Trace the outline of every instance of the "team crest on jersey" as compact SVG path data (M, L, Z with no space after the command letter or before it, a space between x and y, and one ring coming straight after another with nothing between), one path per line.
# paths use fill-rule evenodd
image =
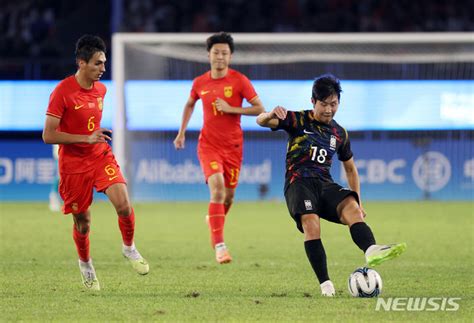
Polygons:
M229 98L232 97L233 91L232 86L228 86L224 87L224 93L225 97Z
M103 101L102 97L98 97L97 100L97 104L100 111L102 111L103 107Z
M311 210L313 209L312 205L311 200L304 200L305 208L307 210Z
M216 161L212 161L211 163L210 161L210 165L211 169L216 170L218 169L218 163Z
M336 145L337 139L336 141L336 136L332 135L331 134L330 143L330 148L331 150L335 150L336 149Z

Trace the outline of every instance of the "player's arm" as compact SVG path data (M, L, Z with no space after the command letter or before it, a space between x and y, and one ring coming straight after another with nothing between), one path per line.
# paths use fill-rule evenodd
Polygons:
M187 101L184 107L181 124L179 131L176 137L173 142L174 145L176 149L183 149L185 146L185 133L190 119L193 113L195 107L196 99L195 99L191 96L190 96Z
M256 121L260 126L264 127L273 128L277 128L279 124L279 120L285 120L285 119L287 115L287 111L284 107L278 106L271 110L273 111L260 113Z
M358 171L353 158L352 156L349 160L342 162L344 167L348 183L349 188L357 193L359 197L359 201L360 207L362 210L365 217L365 211L363 210L361 198L360 187L360 183Z
M49 115L47 115L42 135L43 141L48 144L67 144L86 143L90 144L103 143L112 138L106 133L111 133L111 130L105 128L101 128L96 130L89 135L72 134L64 132L57 131L60 123L60 119Z
M252 116L256 116L264 112L264 108L261 101L258 97L256 97L248 102L252 105L249 107L244 107L240 108L231 106L224 100L218 97L215 102L217 110L225 113L232 114L238 114Z

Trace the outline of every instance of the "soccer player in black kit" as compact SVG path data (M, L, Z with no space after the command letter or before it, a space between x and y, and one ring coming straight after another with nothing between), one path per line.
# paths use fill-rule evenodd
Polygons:
M313 110L295 111L288 111L283 107L277 106L270 112L264 112L258 116L257 122L260 126L287 132L289 137L286 158L285 197L289 212L296 223L297 228L305 235L305 250L310 263L319 281L323 296L335 296L335 288L328 275L326 256L320 234L320 218L348 226L354 243L365 253L368 266L374 266L399 255L407 248L405 243L389 245L377 245L373 233L364 221L365 214L360 199L360 183L357 169L354 160L347 131L336 122L333 118L338 109L342 90L339 80L335 76L327 74L314 80L312 91ZM330 174L333 157L335 153L342 163L347 176L349 188L345 188L334 182Z

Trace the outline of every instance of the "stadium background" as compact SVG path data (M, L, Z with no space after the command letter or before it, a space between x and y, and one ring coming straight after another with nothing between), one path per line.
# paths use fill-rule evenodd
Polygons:
M116 88L111 80L111 69L114 58L111 39L114 32L149 32L210 33L215 31L284 33L309 32L339 33L344 32L473 32L473 2L418 1L251 1L228 0L196 2L188 1L83 1L79 3L56 1L3 1L0 17L0 200L47 200L55 167L50 147L41 142L41 129L49 94L57 82L75 71L73 52L75 40L84 33L99 34L108 43L108 70L103 79L110 89L106 99L104 125L112 128ZM336 117L349 130L361 176L363 198L369 200L472 200L474 189L473 128L474 122L473 57L472 42L465 47L472 58L462 62L377 64L369 63L318 62L269 66L250 64L236 66L253 80L267 110L273 107L269 102L294 102L292 109L310 109L309 102L299 100L309 97L311 78L330 71L342 79L343 92L341 108ZM134 201L207 200L208 193L202 179L195 153L200 114L195 112L185 152L176 153L172 146L192 78L207 69L207 63L172 60L165 76L145 75L131 53L129 85L125 92L129 125L126 169ZM281 199L284 171L285 134L258 130L252 118L243 117L246 133L244 169L236 197L241 200ZM334 163L333 176L336 181L343 181L339 163ZM160 103L165 100L171 109L159 111ZM174 80L171 93L169 83L161 84L156 81ZM148 97L143 92L144 86L149 86ZM298 89L303 93L298 97L292 96ZM82 19L86 14L89 18L86 25ZM282 91L275 91L275 81ZM238 46L234 57L240 56Z
M0 2L0 260L0 316L2 321L100 322L104 321L229 322L362 322L471 322L474 316L473 245L473 61L474 1L406 1L373 0L191 1L141 0L101 1L4 0ZM325 221L321 223L329 270L337 292L337 298L323 298L304 253L302 237L295 229L282 197L283 159L286 146L284 133L246 130L246 181L236 190L238 199L226 220L226 239L234 260L230 267L216 264L204 218L207 207L207 188L200 180L194 151L198 131L189 132L187 149L177 154L171 145L192 78L209 67L203 44L206 35L221 30L239 33L268 33L266 37L296 38L325 35L361 40L366 32L389 40L389 44L399 37L414 35L426 44L377 52L393 63L328 62L235 65L250 76L268 109L277 102L307 108L312 78L324 72L333 72L342 79L344 91L337 119L349 129L360 170L367 220L380 243L406 242L409 250L399 259L376 268L384 280L382 299L357 299L347 293L347 277L356 267L364 265L364 259L345 228ZM127 145L128 168L136 218L136 244L150 263L151 273L139 278L120 253L121 239L111 203L93 203L91 251L102 289L99 293L87 293L80 282L75 248L71 238L72 219L49 210L47 200L54 169L50 146L41 142L41 131L49 93L61 79L75 71L73 53L75 40L84 33L100 34L109 45L108 70L104 79L109 89L105 102L104 124L111 127L119 95L126 94L128 118ZM201 38L195 49L177 53L196 56L201 60L157 59L141 50L128 51L125 91L114 88L112 68L118 53L112 49L112 35L119 31L142 35L173 33L175 39L189 33ZM459 300L459 311L403 306L402 301L410 298L444 301L451 297ZM321 46L272 46L269 51L284 58L307 53L313 58ZM403 63L405 54L425 57L445 57L440 63ZM373 59L371 55L354 55L354 49L368 50L371 46L346 46L336 53ZM233 61L242 60L249 46L239 42ZM394 300L391 310L376 311L378 300ZM425 41L434 31L440 33L436 44ZM196 130L199 126L199 107L191 123ZM468 40L455 45L453 31ZM254 118L242 118L246 127L255 127ZM175 109L158 109L167 102L175 105ZM138 172L138 165L151 167L152 171ZM340 181L340 168L332 173ZM261 61L271 56L253 55ZM158 61L166 67L154 70ZM145 57L147 64L135 64ZM160 69L164 76L155 75Z

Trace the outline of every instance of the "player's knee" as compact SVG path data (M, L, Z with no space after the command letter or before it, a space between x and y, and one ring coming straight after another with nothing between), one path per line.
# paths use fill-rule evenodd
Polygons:
M341 221L342 223L350 226L355 223L360 222L364 222L364 218L363 213L356 201L354 199L354 202L347 203L344 207L341 212Z
M305 235L305 239L308 240L320 239L320 227L318 226L303 226L304 233Z
M131 205L127 202L123 202L116 206L116 211L119 216L126 217L130 215L132 211Z
M77 231L82 234L86 234L89 232L90 228L90 217L86 215L81 214L79 215L74 215L74 221L76 228Z
M301 223L305 234L305 238L308 240L315 239L319 239L320 237L320 224L316 216L303 216L301 219Z
M225 192L223 189L215 188L216 189L212 189L210 193L211 193L211 200L216 203L223 203L225 200Z
M77 224L76 227L77 231L82 234L83 234L83 235L88 233L90 229L90 223L85 223L81 224Z

